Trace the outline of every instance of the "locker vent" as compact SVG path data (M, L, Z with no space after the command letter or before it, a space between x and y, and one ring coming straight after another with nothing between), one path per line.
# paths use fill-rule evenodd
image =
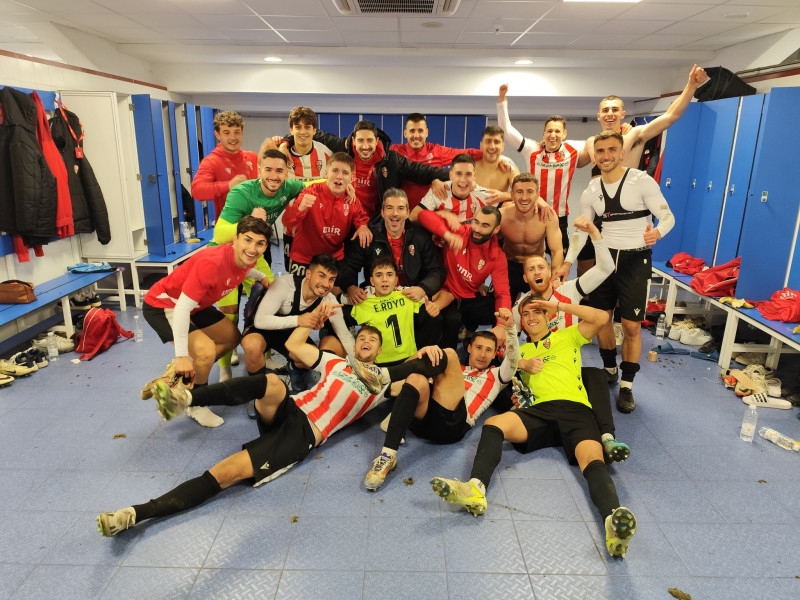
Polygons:
M332 0L335 8L342 14L347 15L421 15L448 16L453 14L460 4L460 0Z

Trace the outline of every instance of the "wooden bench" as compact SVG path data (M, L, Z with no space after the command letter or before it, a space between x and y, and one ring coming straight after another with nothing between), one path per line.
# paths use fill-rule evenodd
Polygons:
M167 276L180 264L207 246L208 243L213 236L213 230L205 230L198 233L198 237L201 241L192 243L180 242L168 246L166 255L149 254L133 259L126 259L95 257L84 257L85 262L100 262L104 261L116 264L124 264L130 267L132 279L132 289L121 287L122 293L132 294L134 298L134 303L137 308L141 308L141 294L148 291L140 287L138 268L150 268L165 269ZM111 290L99 290L103 291L113 291Z
M36 285L34 291L37 297L36 301L26 304L0 304L0 326L10 323L35 311L52 305L60 300L62 305L64 322L64 329L68 338L74 333L69 296L110 276L115 276L117 285L116 289L120 296L120 311L127 311L125 300L122 274L125 268L119 268L114 271L83 273L68 273Z
M800 352L800 335L791 332L799 323L786 323L765 319L757 309L735 308L720 302L717 298L703 296L697 293L691 286L692 275L678 273L660 261L652 261L653 275L664 279L667 290L667 298L665 304L665 315L667 324L671 324L674 314L709 314L715 310L724 311L726 322L720 352L719 367L729 368L732 352L752 352L767 353L766 366L771 369L776 369L781 353ZM738 326L741 320L771 336L770 344L739 344L735 342ZM678 288L687 291L700 299L701 303L694 306L682 308L676 306ZM784 348L784 344L791 348Z

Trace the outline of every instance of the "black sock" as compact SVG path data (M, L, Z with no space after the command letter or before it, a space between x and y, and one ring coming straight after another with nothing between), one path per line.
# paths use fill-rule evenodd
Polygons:
M603 364L604 368L616 368L617 364L616 360L617 352L616 348L610 349L606 349L600 348L599 351Z
M591 499L593 503L598 509L603 519L610 514L620 505L615 486L609 474L606 466L604 462L600 460L596 460L589 463L584 470L583 474L587 482Z
M502 446L504 439L504 434L501 429L493 425L489 425L485 424L482 429L481 436L473 463L471 478L478 478L488 489L488 484L495 469L501 460L502 452Z
M444 352L437 365L433 365L427 355L420 359L415 359L407 361L398 365L387 368L392 382L403 380L413 373L417 373L427 377L433 377L444 372L447 366L448 360L447 354Z
M150 500L147 504L133 506L136 513L136 524L146 519L165 516L196 507L220 492L222 488L210 472L206 471L200 476L185 482L158 498Z
M247 371L249 375L253 376L254 375L262 374L266 374L267 370L266 366L263 367L253 372Z
M266 393L267 381L265 374L259 374L246 377L240 377L215 384L202 387L198 390L196 385L192 391L192 406L239 405L254 399L262 398Z
M637 363L625 361L622 361L620 365L621 377L621 381L633 382L635 375L640 369L640 365Z
M413 418L419 399L419 392L415 387L408 383L404 383L401 390L396 399L390 418L385 437L384 446L394 450L398 450L402 440Z

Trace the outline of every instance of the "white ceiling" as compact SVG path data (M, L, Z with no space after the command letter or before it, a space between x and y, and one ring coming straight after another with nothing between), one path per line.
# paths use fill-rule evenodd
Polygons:
M560 0L462 0L452 16L343 16L329 0L0 0L0 48L55 60L61 59L37 24L54 22L115 43L121 52L153 63L184 63L260 64L266 54L281 56L286 64L397 64L407 60L403 51L413 49L415 58L424 55L444 64L471 64L505 66L517 58L532 58L538 66L584 66L601 62L606 51L630 61L653 60L685 64L687 54L708 53L749 40L800 27L800 3L796 0L644 0L639 4L613 3L598 4L564 3Z

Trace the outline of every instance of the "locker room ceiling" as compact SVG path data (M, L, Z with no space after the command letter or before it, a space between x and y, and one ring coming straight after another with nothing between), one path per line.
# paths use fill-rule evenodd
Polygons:
M423 69L451 68L525 70L569 69L596 70L609 64L628 73L672 69L675 75L665 88L656 91L643 84L640 97L678 90L685 81L685 70L692 62L713 65L719 52L758 39L778 38L790 31L800 35L800 10L797 0L644 0L640 3L573 3L551 0L451 0L458 7L452 15L344 15L336 8L345 0L0 0L0 49L125 75L121 69L155 74L149 81L166 82L172 92L212 93L174 75L188 63L199 78L204 72L216 73L215 68L264 67L266 55L281 57L280 67L312 67L392 69L414 66ZM517 59L532 59L533 66L515 66ZM796 51L798 43L777 61ZM355 9L358 0L347 0ZM559 89L560 96L574 95ZM241 91L257 91L244 86ZM455 95L470 93L460 89Z

